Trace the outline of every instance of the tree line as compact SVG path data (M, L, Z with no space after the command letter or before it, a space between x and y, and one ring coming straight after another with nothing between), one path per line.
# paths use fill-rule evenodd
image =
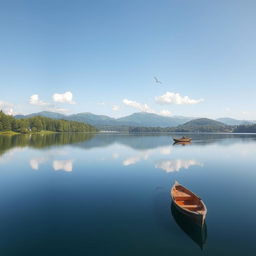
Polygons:
M256 124L252 124L254 125L247 125L231 126L215 127L211 126L195 127L168 127L164 128L160 127L130 127L129 129L129 133L134 133L161 132L165 133L172 132L219 132L223 132L232 133L230 132L237 133L256 133Z
M200 127L164 127L166 128L160 127L130 127L129 129L129 133L134 133L155 132L169 133L172 132L230 132L232 131L230 127L219 127L207 126L204 126Z
M7 115L0 111L0 131L10 131L22 133L39 132L43 131L62 132L96 132L97 130L96 128L88 124L73 121L59 120L38 116L33 117L24 119L17 119L12 116Z
M235 133L256 133L256 124L252 124L254 125L241 125L237 126L234 130Z

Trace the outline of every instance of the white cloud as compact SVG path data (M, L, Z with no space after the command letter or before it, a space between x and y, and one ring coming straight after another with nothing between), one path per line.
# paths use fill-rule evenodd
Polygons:
M124 98L123 103L126 105L137 109L143 112L154 113L156 112L152 109L146 104L139 103L135 101L127 100L129 99L125 99Z
M69 91L62 94L58 94L58 93L53 94L52 99L53 97L54 102L63 103L71 104L75 104L75 102L73 100L73 94Z
M155 166L155 168L159 168L167 172L172 172L176 171L178 172L181 168L187 169L191 166L203 166L203 164L195 160L182 160L179 159L175 160L170 160L162 161L158 162Z
M29 102L31 105L42 106L46 106L50 105L50 104L41 100L40 99L38 94L33 94L35 95L30 96Z
M73 168L73 161L71 160L54 160L53 163L53 169L56 171L62 170L68 172L72 172Z
M113 112L114 111L119 111L120 107L121 106L115 105L112 107Z
M35 95L30 96L29 103L32 105L42 107L43 110L48 111L64 114L70 113L70 110L65 108L61 108L52 103L48 103L41 100L38 94L33 94Z
M13 115L17 113L14 112L13 106L14 108L14 105L8 102L2 101L0 101L0 110L2 110L5 114L9 115Z
M171 112L168 110L162 109L164 110L161 110L159 114L163 116L171 116Z
M164 109L159 112L158 112L154 110L146 104L144 104L134 101L126 99L125 100L124 98L123 103L126 105L137 109L143 112L158 114L164 116L171 116L171 112L168 110Z
M161 96L155 97L155 101L160 104L176 104L180 105L181 104L196 104L201 102L205 100L203 99L197 99L199 100L192 99L187 96L182 96L178 93L171 92L167 92Z
M105 105L105 102L98 102L97 105Z

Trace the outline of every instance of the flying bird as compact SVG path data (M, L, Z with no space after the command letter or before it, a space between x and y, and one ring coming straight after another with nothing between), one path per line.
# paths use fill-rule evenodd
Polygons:
M162 84L162 82L160 80L159 81L157 77L154 77L156 83Z

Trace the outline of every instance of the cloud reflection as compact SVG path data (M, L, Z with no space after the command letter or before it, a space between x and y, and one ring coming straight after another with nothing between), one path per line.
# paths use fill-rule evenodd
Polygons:
M2 156L0 153L0 163L4 163L9 161L13 159L15 154L19 152L25 151L24 150L24 148L14 148L10 150L2 154Z
M113 153L112 156L113 159L115 159L119 158L119 154L117 153Z
M167 155L171 154L172 150L171 147L167 146L169 147L163 147L160 152L162 155Z
M126 159L123 161L123 165L126 166L132 165L140 161L141 159L141 157L139 156L134 156L136 157L131 157Z
M71 160L54 160L53 163L53 169L56 171L61 171L72 172L73 168L73 161Z
M155 168L158 168L163 170L167 172L177 172L181 169L187 169L192 166L203 166L203 163L199 162L195 160L182 160L178 159L176 160L167 160L161 161L155 164Z
M40 165L41 164L47 161L48 160L42 157L38 157L40 158L34 158L30 160L30 165L33 170L38 170Z
M126 166L132 165L138 163L140 161L149 159L150 156L157 155L160 153L162 155L167 155L171 154L172 150L170 146L166 146L168 147L162 147L154 149L151 149L143 151L136 155L125 159L123 162L123 165Z
M147 150L143 152L142 152L138 155L128 158L123 161L123 165L126 166L132 165L137 163L138 162L142 160L147 160L152 153L152 150Z

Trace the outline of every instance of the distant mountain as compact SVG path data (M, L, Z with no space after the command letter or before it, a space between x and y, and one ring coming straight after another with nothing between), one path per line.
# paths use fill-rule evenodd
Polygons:
M178 126L175 130L177 131L196 132L224 132L233 131L227 125L221 122L214 120L206 118L200 118L188 122L182 125Z
M41 111L43 112L34 113L26 115L16 115L15 118L19 119L28 118L36 116L49 117L47 118L58 119L66 119L67 117L66 115L58 113L47 111Z
M227 126L224 123L210 119L206 118L198 118L200 119L196 119L188 122L182 125L182 127L188 127L193 126L193 127L210 126L214 126L218 127L223 126Z
M15 118L26 118L36 116L41 116L72 121L84 122L95 126L100 129L113 130L120 129L120 127L138 126L139 127L145 126L148 127L174 127L181 124L186 123L194 118L189 117L177 116L171 117L167 117L155 114L142 112L133 114L125 117L115 119L108 116L102 115L98 115L86 112L85 113L81 113L70 115L65 115L57 113L44 111L44 112L35 113L28 115L19 115Z
M178 126L174 127L130 127L129 129L129 133L135 133L156 132L232 132L232 127L224 124L218 121L206 118L198 118L200 119L195 119Z
M113 126L117 125L116 123L116 119L114 118L109 117L105 115L98 115L86 112L85 113L81 113L75 114L68 116L64 117L68 120L69 120L88 123L95 126L99 127L104 126Z
M14 117L21 119L36 116L42 116L51 118L56 119L62 119L70 121L76 121L80 122L87 123L96 127L101 130L128 131L130 127L141 127L152 128L153 130L157 130L156 127L160 127L166 130L165 127L169 131L213 131L217 132L229 130L228 126L235 126L239 125L256 124L252 121L238 120L226 117L227 118L219 118L216 120L205 118L199 118L192 117L176 116L168 117L150 113L141 112L132 114L124 117L118 118L114 118L104 115L98 115L91 113L86 112L77 114L67 115L46 111L41 112L29 114L30 115L18 115Z
M226 117L224 118L220 118L216 119L216 120L221 122L227 125L233 125L231 126L240 125L247 125L255 123L252 121L243 120L239 120L231 118Z
M140 127L140 126L147 127L174 127L178 125L182 124L193 119L194 118L184 117L167 117L151 113L139 112L140 113L135 113L131 115L117 119L118 124L121 125L135 126Z

